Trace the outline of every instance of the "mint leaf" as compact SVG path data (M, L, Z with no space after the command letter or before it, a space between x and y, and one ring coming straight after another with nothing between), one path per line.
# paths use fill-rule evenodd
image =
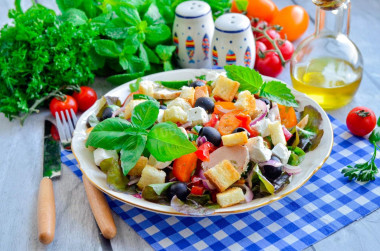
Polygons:
M287 106L298 107L298 104L293 94L292 94L290 89L283 83L279 81L268 81L270 82L265 82L261 88L259 95L262 97L265 97L279 104L281 104Z
M160 59L153 50L148 47L149 46L143 45L144 48L146 52L150 63L160 64L158 63L160 63Z
M242 11L246 11L248 6L248 0L235 0L236 5L238 10L244 12Z
M126 36L126 39L123 44L123 52L126 54L135 54L141 43L140 42L137 37L137 34L134 34Z
M148 138L147 147L150 153L159 161L171 161L182 156L196 151L196 147L194 146L174 123L170 122L166 122L157 124L152 128L148 134Z
M147 129L151 127L155 122L158 116L159 110L159 103L156 101L149 100L138 105L133 109L132 114L131 120L134 125L140 127L144 129Z
M372 144L377 144L377 142L380 142L380 127L376 127L372 132L370 135L369 140Z
M65 13L63 13L62 17L61 17L63 21L66 21L71 23L75 26L77 26L85 24L88 20L87 16L86 16L85 12L82 11L78 9L76 9L70 8L72 9L68 9Z
M139 54L140 60L141 58L144 62L145 66L145 70L149 71L151 67L150 66L149 60L147 52L144 47L143 44L140 44L139 47Z
M156 24L165 23L165 20L160 13L158 8L156 4L154 3L152 3L149 7L147 11L144 15L143 21L144 19L149 25Z
M223 66L227 73L227 77L231 79L240 83L239 91L240 90L241 91L245 90L249 90L252 94L258 93L260 89L263 84L263 82L262 78L260 74L254 70L247 67L241 66L231 65Z
M136 8L133 6L126 3L122 3L124 4L118 8L116 8L115 13L116 11L117 15L121 17L128 25L135 26L139 23L141 22L141 20L138 12Z
M123 175L127 175L131 169L135 166L141 155L145 147L146 142L147 138L146 135L140 135L136 134L126 139L124 146L120 153L121 166L123 171Z
M160 59L164 61L169 61L171 59L172 55L176 48L175 46L158 45L155 50Z
M174 69L173 66L170 61L164 61L163 63L163 67L164 71L170 71Z
M100 39L102 40L97 40L93 41L93 44L95 49L98 54L102 56L111 57L115 58L119 56L121 52L121 50L115 42L116 41L110 40Z
M152 25L147 27L146 30L146 41L149 46L153 46L158 45L169 39L171 36L171 31L169 27L167 25L163 24L159 24L155 25Z

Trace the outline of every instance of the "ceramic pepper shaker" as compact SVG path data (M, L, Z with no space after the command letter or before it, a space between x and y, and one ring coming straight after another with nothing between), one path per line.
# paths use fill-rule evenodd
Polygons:
M255 61L255 42L251 28L250 20L244 15L235 13L229 13L221 16L215 21L215 30L212 42L212 62L214 67L217 66L222 67L225 65L239 65L253 68Z
M176 47L176 54L179 65L183 68L211 68L211 52L210 48L214 30L214 24L210 7L206 2L198 1L186 1L177 6L175 13L176 15L173 26L173 42Z

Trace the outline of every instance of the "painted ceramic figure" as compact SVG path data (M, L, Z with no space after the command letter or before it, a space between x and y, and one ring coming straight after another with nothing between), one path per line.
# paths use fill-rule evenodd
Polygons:
M211 55L212 51L210 50L212 37L214 32L214 24L210 7L206 2L198 1L186 1L177 6L176 11L176 15L173 27L173 43L176 47L176 57L180 66L183 68L211 68L213 55Z
M236 65L246 66L252 68L253 68L255 59L255 43L249 19L245 15L234 13L229 13L221 16L215 21L215 30L212 42L212 60L213 66Z

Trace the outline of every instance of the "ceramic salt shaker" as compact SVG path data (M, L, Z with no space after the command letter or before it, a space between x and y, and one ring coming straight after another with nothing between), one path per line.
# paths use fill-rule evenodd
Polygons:
M214 67L218 66L222 67L226 65L238 65L253 68L255 61L255 42L251 28L250 20L244 15L235 13L229 13L221 16L215 21L215 30L212 42L212 62Z
M175 13L176 14L173 26L173 42L176 47L176 54L179 65L183 68L211 68L211 53L210 48L214 30L214 24L210 7L206 2L198 1L186 1L177 6Z

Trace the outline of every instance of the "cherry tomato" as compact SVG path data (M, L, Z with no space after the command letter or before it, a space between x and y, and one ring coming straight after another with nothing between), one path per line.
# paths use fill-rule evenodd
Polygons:
M77 101L78 105L80 111L85 111L89 108L95 103L97 99L97 95L94 89L91 88L86 86L82 86L80 92L74 92L73 94L73 98Z
M276 16L278 12L278 8L274 2L270 0L249 0L248 6L247 9L247 17L251 19L254 18L259 18L260 20L264 20L268 22L269 22Z
M204 188L200 186L193 186L191 189L191 194L198 195L203 195Z
M376 117L374 112L370 109L365 107L360 106L353 109L349 112L347 117L346 119L346 123L349 130L355 135L360 136L364 136L368 134L375 128L376 124Z
M78 106L76 101L72 96L66 95L64 99L62 101L56 98L53 98L51 101L49 105L49 108L53 116L55 117L55 112L59 112L59 115L62 110L65 114L65 110L68 110L73 109L74 113L77 113L78 109Z
M264 53L267 49L266 45L262 42L260 41L256 41L256 57L255 62L257 62L259 57L260 52L261 53Z
M268 23L266 21L260 20L257 18L255 18L251 23L252 26L258 29L262 30L267 27L268 27ZM258 32L254 31L253 33L256 39L257 38L259 37L262 36L262 34Z
M290 41L286 40L284 41L277 41L277 44L281 52L281 53L285 60L290 60L292 56L294 51L294 47L292 43Z
M260 73L267 76L274 77L278 76L281 72L283 68L281 62L281 61L277 53L273 52L266 52L265 57L263 58L259 57L258 59L255 63L255 69Z
M293 41L301 37L303 33L307 30L309 22L309 17L306 11L303 7L296 5L292 5L286 7L279 11L271 22L274 26L276 24L281 26L283 29L279 32L284 39L286 33L286 37L289 41Z
M276 31L272 29L268 30L266 32L269 37L274 40L276 39L280 39L281 38L280 34ZM268 49L272 49L274 48L272 44L270 43L268 39L264 37L264 38L259 39L258 41L259 41L265 44L267 48Z

